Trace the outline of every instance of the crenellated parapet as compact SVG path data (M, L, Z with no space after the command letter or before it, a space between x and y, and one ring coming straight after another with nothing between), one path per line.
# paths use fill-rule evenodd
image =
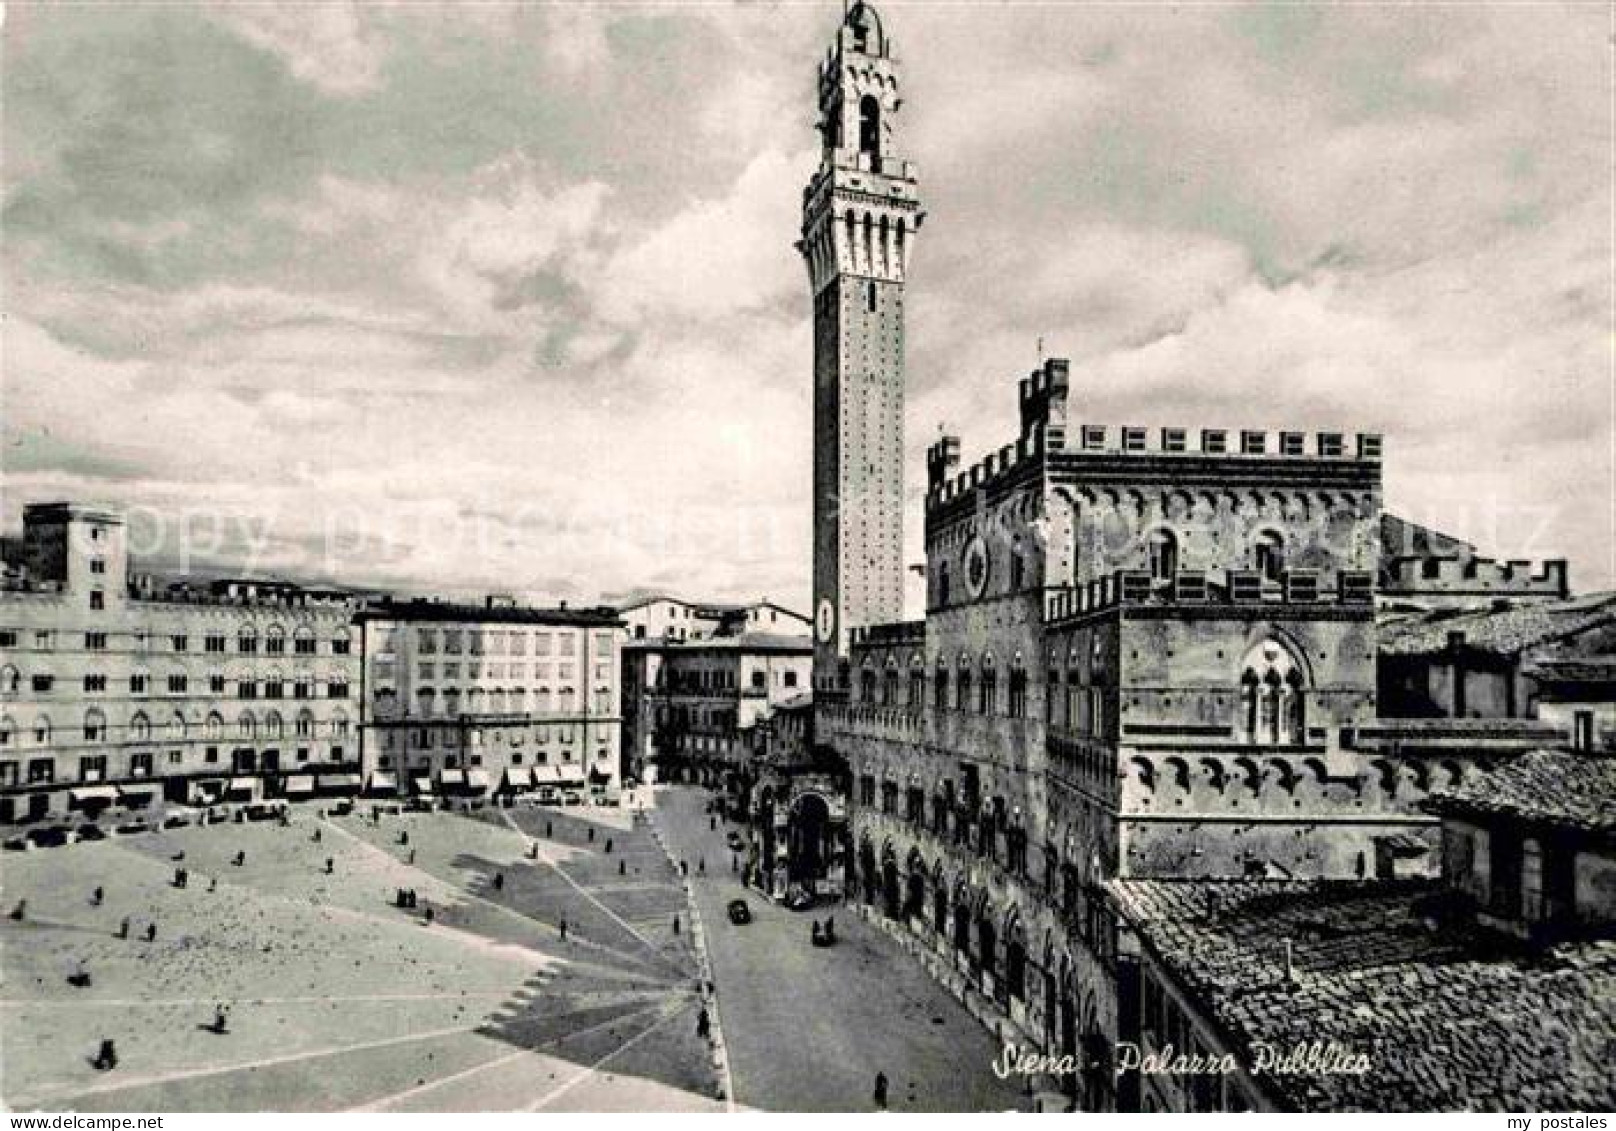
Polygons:
M1369 609L1374 599L1374 576L1366 570L1345 570L1329 576L1313 570L1286 570L1276 581L1253 570L1230 570L1221 577L1210 577L1203 571L1179 571L1167 580L1157 580L1144 570L1119 570L1079 585L1046 589L1045 596L1045 621L1054 628L1066 621L1124 606L1190 606L1331 605Z
M1550 559L1539 562L1523 559L1512 559L1501 562L1491 558L1467 555L1402 555L1382 559L1380 586L1383 596L1451 602L1456 599L1509 597L1514 598L1563 599L1570 595L1568 565L1564 559Z

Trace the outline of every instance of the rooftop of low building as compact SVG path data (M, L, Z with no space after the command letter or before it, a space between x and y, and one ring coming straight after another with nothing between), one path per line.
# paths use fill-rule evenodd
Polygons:
M1461 635L1466 650L1514 657L1527 649L1564 640L1607 625L1616 626L1616 592L1604 592L1538 603L1501 605L1484 609L1445 609L1419 613L1400 612L1381 617L1378 627L1380 652L1392 655L1434 655L1448 651L1456 633Z
M806 634L752 633L742 633L731 635L678 638L665 635L628 640L623 643L623 649L643 651L675 651L688 654L707 651L776 653L811 655L813 651L812 639Z
M475 604L415 598L411 599L384 599L373 602L357 612L354 619L359 622L388 620L440 622L527 624L543 624L569 626L619 626L621 622L615 609L604 607L570 608L565 606L541 607L499 604L495 603Z
M1148 950L1193 998L1245 1063L1249 1046L1262 1041L1281 1050L1330 1039L1349 1054L1367 1055L1368 1074L1314 1072L1257 1078L1282 1106L1328 1111L1537 1110L1555 1109L1610 1110L1616 1105L1616 1080L1607 1067L1610 1044L1616 1033L1616 940L1577 941L1536 953L1512 948L1472 927L1435 924L1432 911L1440 890L1429 883L1350 883L1338 881L1154 880L1120 879L1107 887ZM1287 940L1291 946L1290 977L1284 959Z

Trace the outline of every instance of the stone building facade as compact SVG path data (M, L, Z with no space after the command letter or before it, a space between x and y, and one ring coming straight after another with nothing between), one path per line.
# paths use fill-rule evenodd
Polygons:
M359 658L350 621L355 603L343 594L261 582L225 581L158 591L132 584L124 518L117 510L69 503L29 505L24 511L23 560L0 593L0 821L14 822L99 815L110 809L143 809L158 800L193 803L353 793L359 784Z
M586 790L614 797L621 786L619 679L620 620L613 609L530 608L491 598L482 607L425 600L376 602L355 617L364 661L364 765L367 791L380 795L427 797L440 801L475 801L496 796Z
M697 639L635 639L623 643L623 730L629 774L642 781L697 781L722 785L752 760L751 728L776 705L801 694L811 685L813 645L807 634L743 633Z

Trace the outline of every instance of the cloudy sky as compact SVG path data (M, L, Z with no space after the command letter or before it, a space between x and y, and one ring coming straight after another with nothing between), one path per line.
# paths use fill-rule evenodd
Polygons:
M645 587L808 604L811 418L807 276L793 249L801 189L817 160L812 81L840 3L643 3L531 7L462 4L8 5L4 33L4 528L15 530L25 501L68 496L131 507L137 550L168 561L249 559L257 570L438 591L494 589L578 600ZM1293 6L1009 3L883 4L906 69L899 147L919 164L928 218L912 265L908 408L911 560L918 560L922 449L942 421L962 431L968 459L1013 436L1015 379L1035 364L1037 339L1073 362L1077 416L1094 422L1383 430L1388 505L1508 556L1570 556L1579 589L1613 585L1612 19L1605 5Z

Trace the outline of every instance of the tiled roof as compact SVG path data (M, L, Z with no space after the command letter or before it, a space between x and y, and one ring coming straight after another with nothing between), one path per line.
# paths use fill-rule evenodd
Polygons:
M1577 598L1517 606L1500 610L1438 610L1422 616L1401 615L1383 618L1378 624L1379 648L1382 654L1401 655L1436 654L1447 649L1450 633L1463 633L1466 648L1503 655L1515 655L1528 648L1558 640L1604 625L1616 625L1616 593L1602 593Z
M1258 1077L1283 1106L1326 1111L1549 1110L1612 1110L1616 1105L1616 1076L1609 1071L1608 1055L1616 1032L1616 940L1567 944L1534 957L1497 949L1481 935L1427 927L1420 908L1430 886L1287 881L1186 881L1114 880L1108 889L1153 953L1239 1051L1260 1040L1285 1051L1301 1043L1333 1041L1350 1054L1364 1053L1372 1066L1367 1074L1323 1073ZM1284 943L1291 943L1295 982L1285 980Z
M1593 831L1616 832L1616 758L1541 749L1521 756L1507 765L1456 788L1427 798L1426 806L1434 812L1504 815L1532 822Z
M420 599L389 600L375 602L355 614L355 621L393 620L435 622L617 626L621 624L614 609L605 608L539 608L526 606L478 605Z

